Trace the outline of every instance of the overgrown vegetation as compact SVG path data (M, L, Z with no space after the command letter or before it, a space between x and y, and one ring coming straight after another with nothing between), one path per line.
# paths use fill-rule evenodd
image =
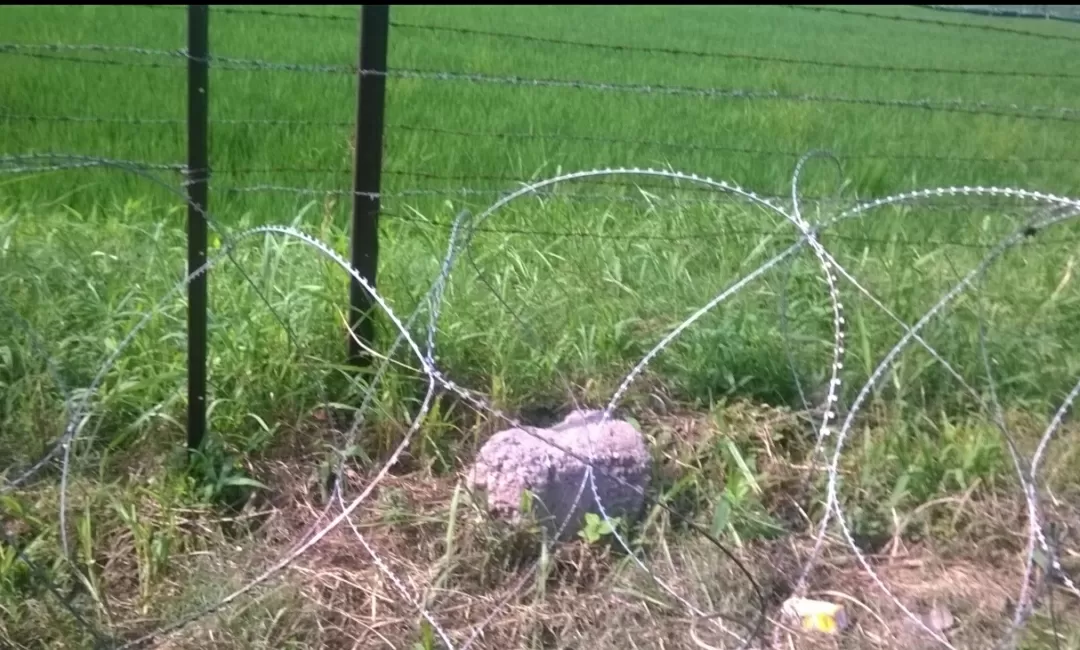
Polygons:
M417 360L399 352L356 439L346 448L344 433L367 387L343 365L346 276L297 241L250 239L234 253L241 269L226 263L211 272L211 440L193 459L184 457L185 301L168 300L104 379L71 456L62 530L60 472L51 465L29 485L0 496L0 646L92 648L88 627L134 639L241 588L328 520L335 460L346 458L345 498L371 479L415 417L422 388ZM843 155L844 175L815 162L807 171L806 194L867 197L926 185L999 184L1076 194L1068 122L778 101L728 101L392 79L389 96L388 194L419 186L415 173L446 175L445 194L386 199L378 288L401 316L415 309L438 270L454 215L494 199L454 196L452 187L506 190L492 175L526 178L593 166L664 166L731 179L766 194L783 193L797 153L824 146ZM363 508L269 584L170 640L174 647L440 647L440 635L366 555L366 542L455 639L492 615L482 648L694 647L687 631L719 644L630 562L598 519L573 544L547 546L534 530L490 523L458 480L478 445L502 423L442 397L407 454ZM578 404L603 405L631 366L693 310L796 240L794 228L762 210L671 182L606 179L559 187L553 196L518 200L484 223L453 270L436 335L438 365L506 411L539 423ZM830 356L832 317L817 262L804 252L696 323L651 365L624 404L654 448L657 470L648 516L624 530L656 575L707 610L751 622L756 593L734 564L689 528L692 521L730 546L759 582L772 616L789 593L823 510L824 477L811 455L815 419ZM0 477L11 480L48 449L64 429L64 387L77 397L132 328L183 276L183 206L147 181L110 169L0 178ZM960 620L956 647L987 647L1003 633L1021 578L1026 521L1012 463L994 420L928 353L912 346L873 394L841 459L841 500L857 541L900 601L921 611L942 603ZM394 20L595 41L598 23L615 43L893 65L1058 72L1073 59L1068 43L771 8L394 8ZM350 76L262 70L213 72L213 214L230 233L261 223L290 223L345 252L348 197L229 192L227 186L347 187L354 81ZM924 330L924 337L988 401L992 385L1009 429L1029 457L1051 414L1080 375L1080 293L1073 278L1080 228L1070 222L1033 235ZM544 46L399 27L391 36L391 66L638 83L756 88L868 97L963 97L997 103L1069 105L1077 95L1074 79L899 73ZM153 162L182 160L183 125L26 121L11 115L77 115L119 118L183 117L183 69L81 64L6 55L0 84L5 154L50 150ZM821 241L843 266L905 323L913 323L1032 212L1023 204L965 199L881 211L828 229ZM0 27L0 42L107 42L169 49L183 45L183 12L122 7L19 7ZM342 64L355 58L355 23L213 14L212 47L221 56ZM830 540L811 586L848 597L862 646L897 647L914 635L838 540ZM847 346L841 406L851 399L904 330L848 284L842 284ZM1065 425L1039 477L1048 516L1066 524L1057 542L1067 570L1080 550L1078 429ZM1080 647L1071 595L1050 590L1022 638L1026 648ZM431 130L584 135L593 139L451 137ZM343 125L234 125L247 118L339 122ZM836 202L804 204L812 222L834 215ZM1023 28L1071 34L1075 27L1022 21ZM240 172L283 167L341 169L336 172ZM79 53L79 57L141 60L136 55ZM345 8L309 7L313 13L351 15ZM737 154L713 147L793 152ZM383 319L382 347L395 335Z

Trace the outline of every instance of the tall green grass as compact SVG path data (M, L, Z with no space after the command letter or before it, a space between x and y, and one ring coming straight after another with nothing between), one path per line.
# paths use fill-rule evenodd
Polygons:
M253 284L229 261L210 271L210 443L195 470L202 484L160 469L184 438L186 301L183 291L160 303L185 274L185 208L174 193L115 168L0 176L0 471L18 472L53 444L66 416L60 382L79 398L105 359L149 311L158 309L101 385L74 453L70 515L88 592L124 599L137 626L175 617L247 580L239 568L222 569L234 546L186 530L250 479L243 463L282 442L298 444L286 471L319 473L295 458L341 440L329 432L325 404L356 406L364 389L344 368L347 278L336 266L293 239L248 238L233 254ZM803 192L849 201L938 184L1017 186L1076 195L1075 122L799 101L728 99L393 78L389 80L378 289L400 317L417 310L445 255L450 224L463 208L479 212L518 180L592 167L668 167L733 181L762 194L787 194L796 158L809 149L832 149L843 162L843 174L816 160L806 168ZM515 413L558 412L574 401L602 405L633 365L692 311L796 241L795 228L771 212L672 181L611 178L576 182L511 203L480 226L452 270L436 333L436 362L450 377ZM1080 94L1080 79L1034 75L1071 71L1075 48L1067 41L771 7L393 7L391 67L600 82L761 90L874 99L958 98L995 104L1073 106ZM628 396L642 413L689 406L701 422L685 431L662 418L645 422L658 455L676 459L680 475L658 481L658 495L737 546L798 528L782 514L810 435L798 419L766 408L730 406L741 398L794 409L821 399L831 357L833 318L820 266L806 249L700 319L656 359ZM233 233L266 223L291 224L345 254L350 205L349 188L356 79L349 74L215 69L210 82L214 225ZM1010 486L1011 467L998 433L972 396L924 351L912 345L878 385L843 458L841 496L859 539L890 537L901 511L911 535L978 536L972 490L996 497ZM927 325L922 335L987 400L992 385L1025 448L1080 373L1080 299L1075 278L1080 226L1070 221L1037 234L1003 256L980 283ZM159 56L162 69L0 54L0 155L53 151L153 163L182 163L185 153L183 59ZM1032 212L1017 202L969 199L878 210L822 233L824 247L902 321L913 324ZM178 8L81 6L5 8L0 43L91 43L171 50L185 45L185 14ZM339 21L211 12L211 49L217 56L343 66L357 57L354 7L286 9L347 18ZM58 624L13 551L0 551L0 642L49 639L79 646L81 633ZM846 349L842 409L904 330L843 281ZM56 488L46 480L0 503L30 556L67 590L77 578L58 553ZM377 390L374 413L350 453L374 465L415 415L418 373L398 369ZM871 71L848 67L598 49L420 29L432 25L620 45L886 66L1032 72L1019 75ZM478 435L448 402L426 420L411 460L441 472L468 458ZM309 621L300 606L246 609L229 636L237 647L255 647L257 635ZM1065 447L1047 470L1060 494L1075 489L1075 453ZM1071 35L1073 25L949 16L949 20ZM948 532L918 506L943 499L958 502ZM804 201L804 214L812 223L828 219L842 203ZM134 54L67 52L64 56L135 63L151 60ZM799 496L796 507L820 516L820 498ZM665 513L645 526L644 538L670 526ZM380 317L379 349L397 333ZM882 15L925 16L919 9L890 7ZM26 116L99 118L106 121L23 120ZM400 351L394 361L415 368L419 361ZM323 630L324 614L311 614L310 630ZM234 191L266 184L284 191Z
M513 185L485 177L537 177L591 166L667 166L731 179L762 193L785 193L795 156L811 147L836 150L845 165L843 178L817 163L806 172L805 193L854 198L937 184L1012 184L1069 194L1076 188L1069 122L779 100L727 100L391 78L389 87L380 288L403 314L412 310L437 271L451 220L463 206L478 210L495 198L455 196L458 186L497 192ZM794 240L793 228L760 211L658 180L637 191L583 181L560 191L594 198L523 199L492 217L455 269L439 333L439 360L452 374L518 402L563 402L580 387L603 392L690 310ZM596 49L429 31L401 25L438 25L616 44L882 65L1043 72L1067 71L1071 53L1067 42L769 7L600 9L591 7L393 8L391 67L627 83L756 89L873 98L962 98L1001 104L1070 105L1080 89L1076 80L982 74L883 73L847 68ZM181 276L183 215L175 196L132 174L100 169L4 178L4 296L40 332L76 386L144 311ZM229 192L230 187L258 185L347 190L355 80L350 74L214 70L211 81L212 213L224 227L291 221L345 251L349 199L278 192ZM337 311L346 293L345 277L294 244L247 245L238 253L304 346L297 350L258 297L228 265L212 272L215 417L240 423L246 413L301 413L321 393L310 363L333 375L343 342ZM654 369L681 398L706 401L734 393L794 405L799 387L814 392L825 378L831 320L816 264L804 253L787 278L781 269L701 321L659 359ZM157 163L184 160L185 69L79 63L4 55L0 101L6 114L177 120L163 125L5 120L4 152L57 151ZM1051 402L1080 365L1069 329L1078 309L1071 277L1077 228L1065 224L1006 257L976 295L928 330L928 339L974 381L982 372L976 328L980 313L989 319L991 351L1006 399ZM911 324L1000 238L1021 222L1015 208L974 202L877 214L836 227L825 242L863 283ZM172 50L184 46L185 13L177 8L89 7L11 7L0 41L24 43L98 43ZM355 22L211 13L211 49L220 56L342 65L356 59ZM138 339L106 390L116 423L147 425L151 404L175 416L183 373L183 304L177 300ZM849 291L849 390L901 334L897 325ZM913 350L896 366L890 386L927 404L964 404L942 370ZM782 333L776 302L786 290L791 332ZM339 170L315 173L234 171L297 166ZM396 192L416 188L446 190L443 196L394 198ZM341 124L250 125L228 120L293 120ZM81 57L143 62L139 55L78 53ZM348 7L311 7L313 14L353 17ZM994 158L991 162L940 162L918 157ZM1063 26L1024 23L1027 28L1062 34ZM4 429L19 440L32 424ZM1028 157L1062 162L1022 163Z
M782 193L795 158L809 148L829 148L843 156L850 192L876 195L940 181L961 184L1011 184L1022 178L1030 186L1067 193L1077 188L1069 144L1075 123L919 110L776 100L721 99L392 78L387 93L386 192L418 187L506 189L506 183L481 182L484 176L528 177L564 169L611 165L672 166L735 179L764 193ZM624 45L908 67L941 67L993 71L1068 72L1073 53L1068 42L815 13L776 7L665 7L616 10L585 7L444 8L394 7L395 23L459 27ZM390 36L390 67L623 83L767 90L884 99L955 98L999 104L1075 106L1080 79L869 71L850 68L600 50L394 27ZM211 156L221 186L267 184L347 189L356 84L352 74L216 70L211 75ZM184 67L150 68L80 64L6 55L1 101L5 113L183 120L186 94ZM185 12L128 7L16 7L0 31L2 41L28 43L99 43L173 50L185 46ZM216 13L211 17L211 50L221 56L319 64L349 64L356 60L357 36L355 23ZM5 121L5 151L56 150L147 161L182 162L184 153L184 124L33 123ZM289 195L234 197L217 190L214 204L231 212L256 211L272 222ZM142 182L91 173L64 176L69 190L94 182L93 195L146 193ZM230 168L306 167L338 169L338 173L231 173ZM869 156L931 156L995 160L987 162L900 160ZM307 121L338 124L244 125L225 121L250 119ZM833 193L837 184L831 176L810 183L808 194ZM424 213L443 212L442 197L417 202ZM434 183L409 173L461 177L462 181ZM86 58L144 61L140 56L85 54ZM309 8L311 12L353 16L348 8ZM558 135L629 141L609 142L565 140ZM1022 22L1025 28L1059 31L1064 27ZM496 133L533 134L532 138L492 137ZM464 137L430 130L488 134ZM1053 162L1020 162L1035 157ZM402 211L402 200L387 207Z

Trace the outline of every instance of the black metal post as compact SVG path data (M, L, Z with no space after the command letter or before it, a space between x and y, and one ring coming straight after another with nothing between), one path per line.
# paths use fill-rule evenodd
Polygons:
M209 52L208 5L188 5L188 160L187 164L188 222L188 271L190 275L207 261L207 221L205 217L208 204L208 110ZM207 331L208 292L206 275L202 274L191 282L188 288L188 384L187 443L190 450L199 449L206 433Z
M379 194L380 190L389 22L389 5L363 5L360 14L360 40L353 210L351 237L351 264L371 286L375 287L378 259L378 221L380 205ZM374 302L359 282L352 278L350 286L350 326L358 339L369 346L373 343L375 334L373 315ZM371 359L354 338L349 335L349 360L356 365L366 365Z

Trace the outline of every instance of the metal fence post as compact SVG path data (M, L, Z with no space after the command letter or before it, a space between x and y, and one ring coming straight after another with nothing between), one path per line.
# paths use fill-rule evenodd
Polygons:
M378 257L378 221L380 205L379 193L380 189L389 21L389 5L363 5L360 12L360 40L353 206L350 263L373 288L376 281ZM350 285L350 326L358 339L366 345L373 344L375 333L373 313L374 302L359 282L352 278ZM366 365L371 359L351 335L349 341L349 361L356 365Z
M187 217L188 241L188 274L200 268L207 261L207 220L209 163L208 158L208 109L209 5L188 5L188 97L187 128L188 146L187 179L188 213ZM188 288L188 382L187 445L190 450L199 449L205 437L207 405L206 395L207 373L207 324L208 294L206 273L192 280Z

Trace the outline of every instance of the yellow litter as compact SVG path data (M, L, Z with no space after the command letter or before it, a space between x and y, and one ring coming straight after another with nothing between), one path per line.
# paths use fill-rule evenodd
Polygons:
M785 602L782 608L783 612L787 615L800 620L802 628L808 631L816 631L828 634L835 634L847 627L848 622L844 606L822 601L793 597Z

